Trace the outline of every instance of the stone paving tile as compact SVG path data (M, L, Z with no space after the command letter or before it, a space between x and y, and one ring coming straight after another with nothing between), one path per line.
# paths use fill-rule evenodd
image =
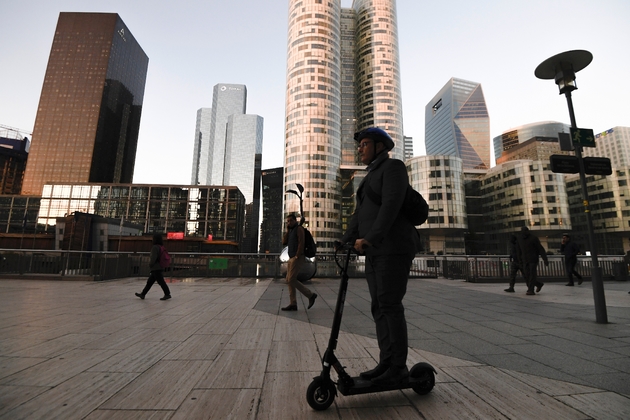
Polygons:
M436 387L423 397L410 390L355 396L338 396L328 411L316 412L306 404L306 387L322 369L321 357L328 343L338 280L315 279L307 286L320 295L311 311L303 310L307 300L300 294L297 312L286 313L279 310L287 300L285 283L279 280L200 278L170 283L174 299L161 303L159 289L143 302L132 295L143 286L145 279L130 279L101 283L70 282L0 281L0 315L20 309L20 315L3 324L12 337L0 338L0 419L38 418L89 419L200 419L215 418L360 419L507 418L511 419L542 418L628 418L629 397L626 348L630 347L630 315L628 309L609 312L615 323L596 326L588 310L562 301L576 297L557 294L561 289L548 284L535 301L524 297L506 297L497 286L414 279L409 288L410 347L408 365L426 361L437 369ZM343 323L336 354L351 375L373 367L378 357L365 280L353 278L346 305L347 323ZM7 353L36 348L49 341L56 348L66 348L69 361L52 356L37 358L7 357ZM37 316L13 304L27 288L35 292ZM573 338L592 347L598 358L569 348ZM594 336L612 341L603 347L588 342ZM70 320L66 325L50 326L50 320ZM575 290L576 296L588 291Z

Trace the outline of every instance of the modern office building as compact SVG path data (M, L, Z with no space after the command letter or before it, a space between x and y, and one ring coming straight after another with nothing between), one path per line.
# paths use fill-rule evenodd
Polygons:
M213 240L231 241L241 243L243 236L243 227L245 208L244 197L237 187L191 186L124 184L90 184L86 183L68 184L45 184L43 190L37 223L45 232L54 233L57 219L78 212L122 220L142 227L145 234L177 232L189 237L211 238Z
M559 250L562 232L571 231L571 222L565 184L563 175L551 172L549 161L514 160L493 167L481 179L481 194L483 202L482 212L484 216L485 238L485 251L492 254L507 254L510 235L520 232L521 227L526 226L538 237L545 248L549 250Z
M464 171L490 168L491 162L489 117L481 85L477 83L455 78L451 78L447 84L429 101L425 108L425 142L427 155L442 155L455 156L462 159Z
M501 135L493 139L495 158L498 164L500 158L502 158L504 152L508 151L512 148L533 139L536 141L541 141L558 142L559 133L570 133L570 126L563 123L552 121L544 121L535 123L527 124L504 131Z
M216 84L213 90L213 108L203 108L197 111L197 119L191 181L193 185L224 185L237 186L244 196L247 204L242 247L242 252L258 252L260 197L260 186L263 132L263 117L246 114L247 89L245 85L233 84Z
M261 172L263 129L263 118L257 115L229 115L227 127L224 174L223 179L223 185L237 186L244 195L246 202L245 224L242 243L242 252L258 253L259 229L259 219L261 192Z
M262 216L260 246L260 253L280 253L283 247L282 242L282 237L284 230L284 221L282 211L282 199L284 194L283 185L283 179L284 169L281 167L262 171Z
M148 63L148 58L130 31L119 16L114 13L76 13L62 12L59 16L41 94L22 191L26 195L40 195L46 183L60 182L65 183L93 182L98 183L131 183L133 177L140 121Z
M289 4L284 181L284 189L294 189L297 182L305 187L304 214L319 248L332 251L334 241L342 235L342 205L351 199L345 195L354 193L343 186L353 185L354 172L364 168L357 159L356 144L353 139L354 132L375 125L387 131L397 144L391 153L393 157L403 159L403 130L396 11L396 0L354 0L351 8L341 8L340 0L291 0ZM285 194L284 213L299 212L299 199L291 194Z
M423 252L435 254L465 254L464 234L468 228L464 184L464 176L462 159L452 156L439 155L437 156L422 156L414 157L406 161L410 184L415 189L426 199L429 206L429 216L426 223L419 227L419 231L423 245Z
M589 198L589 210L591 215L595 242L599 254L608 255L623 255L630 247L630 165L624 166L613 166L612 174L607 176L597 175L587 175L586 180ZM570 208L573 239L580 244L582 250L589 250L588 222L584 207L580 180L578 174L565 176L567 194Z
M617 126L596 135L595 140L596 148L584 147L582 151L584 157L605 157L611 159L611 167L616 168L630 166L630 127Z
M630 189L629 185L630 177L630 128L617 126L596 135L595 141L596 147L583 147L582 152L584 157L603 157L611 159L612 174L604 176L600 175L586 175L590 214L592 219L594 238L596 242L597 250L600 254L614 255L623 254L630 248ZM583 199L579 175L565 175L571 213L571 218L575 239L581 244L583 249L588 249L589 244L587 215L584 211Z
M543 161L549 163L551 155L573 155L575 152L563 151L561 150L558 138L546 137L533 137L526 141L512 147L508 150L503 152L496 162L499 165L506 162L514 160L534 160Z
M223 181L226 155L228 124L228 118L232 115L243 115L246 111L247 90L245 85L237 84L216 84L213 89L212 109L203 108L198 111L196 136L191 183L197 185L224 185ZM208 113L210 120L208 129Z
M22 134L23 132L19 130L4 126L0 126L0 195L8 194L13 195L21 193L22 184L30 146L30 142L29 138Z
M193 159L191 181L191 185L201 185L206 184L208 171L209 157L210 136L211 130L210 130L212 114L212 108L202 108L197 111Z

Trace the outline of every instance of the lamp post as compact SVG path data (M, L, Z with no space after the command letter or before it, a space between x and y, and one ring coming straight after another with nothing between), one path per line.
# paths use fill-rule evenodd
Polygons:
M572 100L571 92L577 89L575 82L575 74L589 65L593 57L590 52L583 50L572 50L555 55L542 62L535 70L535 76L540 79L554 79L559 88L561 94L566 96L572 128L577 129ZM589 201L586 183L584 161L582 155L582 144L574 144L576 157L579 164L579 171L584 210L587 220L589 244L591 252L592 264L591 274L596 316L596 323L607 323L607 314L601 270L599 264L591 212L589 208Z

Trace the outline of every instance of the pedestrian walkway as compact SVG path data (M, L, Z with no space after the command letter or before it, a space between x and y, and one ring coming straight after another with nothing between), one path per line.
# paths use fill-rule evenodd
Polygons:
M298 301L298 312L279 311L289 300L283 280L189 278L169 284L174 299L160 302L161 291L155 286L143 301L134 296L146 280L133 278L107 282L14 280L0 280L0 419L314 419L468 419L630 419L630 283L605 283L609 324L596 324L590 282L574 288L548 283L537 296L525 296L525 287L518 283L514 295L502 292L506 285L468 283L450 280L411 280L405 302L411 347L408 365L425 360L437 368L436 384L432 392L422 397L410 390L346 397L339 395L327 411L315 412L306 403L306 388L321 369L321 356L328 342L339 279L314 279L308 286L320 296L311 310L305 311L306 300ZM369 295L363 279L351 279L337 355L351 375L375 366L378 351L369 310Z

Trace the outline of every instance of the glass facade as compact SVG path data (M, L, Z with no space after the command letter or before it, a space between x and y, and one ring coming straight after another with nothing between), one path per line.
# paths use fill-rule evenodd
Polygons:
M583 148L583 157L606 157L610 159L613 168L630 166L630 127L624 127L618 126L601 133L595 135L596 148L586 147Z
M340 1L291 0L289 4L287 63L284 190L294 189L297 182L305 187L304 214L318 247L332 249L333 241L341 236L340 221L340 178L339 171L341 160L341 13ZM300 214L299 198L292 194L285 194L284 212Z
M392 0L354 0L352 7L356 13L355 73L356 97L357 129L361 130L370 127L379 127L388 132L394 141L396 146L390 153L392 157L404 160L402 105L399 59L398 36L396 12L396 2Z
M0 233L42 233L45 227L37 226L37 218L40 207L41 197L37 196L9 195L0 195Z
M518 232L522 226L526 226L537 235L547 249L548 236L560 241L562 231L571 231L571 224L565 184L563 175L551 172L549 161L514 160L491 168L481 179L482 212L485 217L484 221L486 248L491 254L501 254L506 252L510 235ZM554 245L551 249L559 249L559 242Z
M288 32L284 190L294 189L297 182L305 187L304 214L319 248L323 250L332 250L334 241L342 235L344 210L354 193L343 186L354 185L352 171L365 168L358 159L353 135L355 131L371 126L378 126L388 131L397 144L391 155L403 159L402 117L395 0L355 0L351 8L341 8L340 1L304 0L291 0L289 4L289 25ZM299 213L299 200L294 194L285 194L284 214Z
M489 117L482 89L479 83L452 78L425 107L425 136L426 154L431 155L443 155L456 156L462 158L464 170L473 169L489 169L491 161L490 144Z
M206 177L204 182L200 182L200 185L225 185L224 180L224 165L226 158L226 140L228 119L230 115L236 114L240 115L245 114L246 110L247 89L245 85L231 84L219 84L214 86L210 128L210 137L208 140L208 159Z
M467 220L462 159L453 156L434 155L414 157L406 161L411 186L423 195L429 206L429 216L426 223L419 227L424 244L424 252L446 254L463 254L465 249L463 232L467 229Z
M225 162L223 181L224 185L230 185L237 186L244 196L247 206L243 239L241 251L254 253L258 251L260 199L262 147L263 139L263 118L256 115L239 114L229 116L227 126Z
M124 23L116 13L71 13L61 12L59 17L42 89L33 135L33 140L24 177L22 193L28 195L41 195L44 184L51 182L132 182L140 120L148 63L148 58Z
M539 142L542 139L549 139L558 142L558 133L570 133L570 126L563 123L550 121L528 124L505 131L499 136L493 139L495 159L497 160L502 157L503 153L513 148L534 138L537 138Z
M263 203L260 248L261 253L271 252L272 253L280 253L282 250L282 237L284 230L284 223L282 211L283 183L283 175L284 171L281 167L262 171L262 197Z
M245 199L237 187L168 186L132 184L46 184L43 190L38 218L38 224L45 227L44 230L52 233L58 217L64 217L76 211L93 214L104 217L119 219L143 226L146 233L184 232L186 236L207 237L212 234L214 240L242 241L245 209Z
M210 130L212 110L211 108L200 108L197 112L194 146L191 180L192 185L206 184L206 174L208 173L209 153L209 148Z

